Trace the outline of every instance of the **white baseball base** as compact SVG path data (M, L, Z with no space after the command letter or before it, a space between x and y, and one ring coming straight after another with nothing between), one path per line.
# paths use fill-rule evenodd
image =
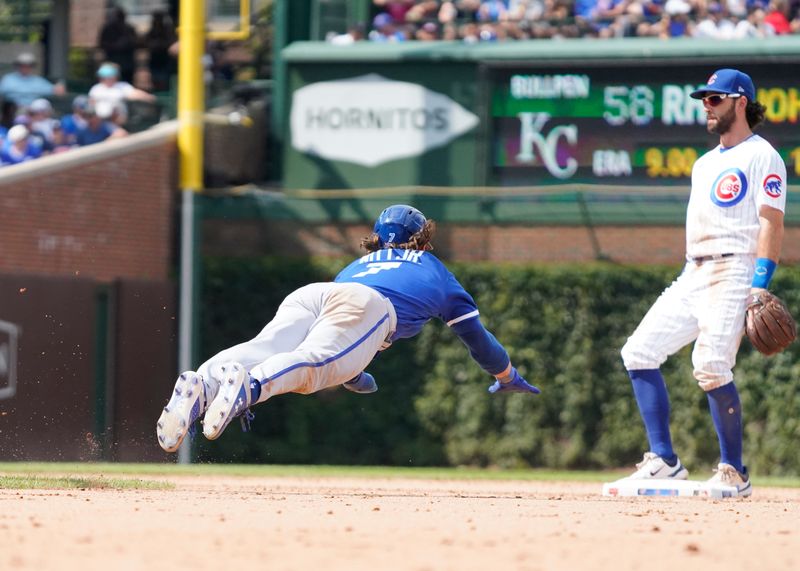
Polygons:
M734 498L738 496L738 491L736 487L713 485L703 481L656 479L641 479L637 480L621 479L603 485L602 495L609 497L687 497L721 499L726 498Z

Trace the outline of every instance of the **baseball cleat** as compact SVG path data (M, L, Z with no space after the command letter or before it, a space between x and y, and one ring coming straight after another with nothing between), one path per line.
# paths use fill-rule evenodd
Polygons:
M186 435L190 432L193 423L204 412L206 404L205 387L202 376L192 371L186 371L179 376L175 384L174 390L157 423L157 433L159 444L166 452L173 452L177 451Z
M631 475L626 478L632 480L637 479L665 479L686 480L688 477L688 471L678 459L675 466L670 466L665 462L663 458L652 452L646 452L642 461L636 464L637 470Z
M360 394L368 394L376 392L379 389L373 376L366 372L362 372L355 377L347 382L343 383L343 387L350 391Z
M733 466L726 463L719 463L714 475L706 483L712 485L721 485L736 488L739 497L749 497L752 493L752 486L748 474L742 474Z
M203 432L206 437L211 440L217 439L231 421L238 416L246 412L251 403L250 376L247 370L240 363L230 362L220 367L222 375L220 386L217 396L207 409L203 423Z

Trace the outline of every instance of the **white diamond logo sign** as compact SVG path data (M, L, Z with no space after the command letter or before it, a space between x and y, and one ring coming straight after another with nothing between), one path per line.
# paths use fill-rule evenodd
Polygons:
M418 156L429 150L445 145L453 139L473 129L480 122L477 116L446 96L414 83L390 80L375 73L348 79L314 83L294 91L290 120L292 145L296 150L331 160L345 161L371 167L396 159Z

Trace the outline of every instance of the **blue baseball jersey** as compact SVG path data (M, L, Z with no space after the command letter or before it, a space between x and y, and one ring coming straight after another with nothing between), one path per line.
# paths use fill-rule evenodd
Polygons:
M451 272L432 254L424 251L395 249L382 249L359 258L342 270L333 281L361 283L378 291L393 303L397 316L397 329L391 340L414 337L431 318L439 318L451 326L479 317L477 305Z

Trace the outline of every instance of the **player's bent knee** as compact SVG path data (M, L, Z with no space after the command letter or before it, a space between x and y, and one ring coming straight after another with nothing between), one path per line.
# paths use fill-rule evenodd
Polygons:
M733 382L733 375L731 370L724 373L712 373L699 369L695 369L693 374L700 388L706 392L710 391L730 383Z
M660 367L664 359L660 359L649 351L639 345L633 338L630 337L620 352L626 370L655 369Z

